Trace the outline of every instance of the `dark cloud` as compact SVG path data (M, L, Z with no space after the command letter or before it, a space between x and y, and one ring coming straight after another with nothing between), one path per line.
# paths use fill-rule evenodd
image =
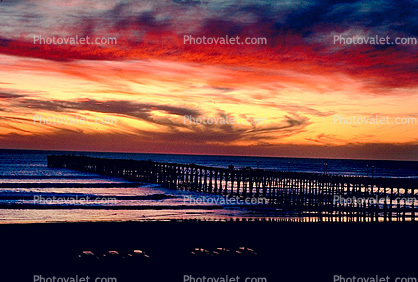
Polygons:
M14 99L26 97L35 96L39 94L43 94L45 92L39 91L25 91L12 89L4 88L0 88L0 99Z
M189 131L179 134L180 136L176 137L188 142L192 140L209 144L215 142L224 143L230 143L238 141L248 141L254 144L262 143L267 141L286 137L301 132L304 128L310 124L308 118L296 115L292 116L285 116L283 120L277 123L270 123L266 120L255 119L251 122L251 117L243 116L239 123L233 114L219 111L217 115L211 119L219 121L211 124L198 124L188 121L186 123ZM158 133L154 132L149 136L162 135L158 138L163 138L166 133ZM174 139L176 132L172 132ZM230 118L234 118L233 122ZM220 122L221 120L228 122Z
M100 101L92 99L89 99L77 101L68 101L56 100L48 101L31 99L27 99L18 102L15 106L20 106L51 111L60 112L71 110L85 110L104 113L111 113L129 115L135 117L141 117L140 113L147 113L155 110L165 112L169 114L182 116L185 115L199 115L198 110L189 109L173 106L153 104L146 104L136 103L129 101L117 100L119 101Z
M216 19L210 18L205 21L200 32L202 36L211 37L224 37L228 35L232 37L234 36L241 35L245 27L243 24L234 22L234 21L229 20L225 19Z
M146 12L141 13L137 19L136 20L139 26L142 27L150 27L154 28L157 27L161 27L161 21L158 21L155 17L153 13L149 11L144 11Z
M205 0L172 0L174 3L188 5L204 5L209 3L209 1Z
M319 144L333 145L334 144L341 144L344 140L338 138L337 139L335 135L331 134L321 133L322 134L318 134L316 137L312 138L305 138L305 140L312 141Z
M273 107L281 110L286 111L292 112L296 114L298 113L302 113L316 116L321 117L326 117L335 114L335 112L333 111L328 111L326 112L322 111L306 106L294 104L279 105L270 103L271 104L261 104L267 107Z
M215 90L217 90L225 92L229 92L234 91L234 88L220 87L209 87Z
M11 93L1 92L1 89L0 91L0 99L15 99L21 97L23 97L23 95L15 94Z
M312 1L310 5L304 8L300 8L287 15L286 20L283 25L299 31L315 30L315 26L334 26L337 28L349 28L362 27L379 30L383 27L389 32L393 30L407 34L416 35L418 20L416 16L418 9L418 3L415 1L401 1L381 0L379 1Z
M160 111L168 114L182 117L183 116L199 116L200 112L197 110L173 106L165 105L137 103L129 101L101 101L90 99L75 101L71 101L53 100L49 101L45 100L27 99L22 99L11 103L16 107L21 107L31 109L32 111L37 110L49 111L63 113L67 112L88 111L132 117L149 122L169 126L183 126L183 124L174 122L170 119L166 118L157 117L151 112L156 111Z

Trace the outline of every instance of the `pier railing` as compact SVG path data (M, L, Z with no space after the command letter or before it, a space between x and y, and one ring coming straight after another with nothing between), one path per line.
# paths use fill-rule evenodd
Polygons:
M353 216L382 217L389 220L395 218L415 220L418 213L418 179L379 178L344 176L276 171L246 168L242 169L236 169L231 165L227 168L210 167L192 164L162 163L158 162L117 159L110 159L66 155L62 156L48 156L48 167L65 168L111 176L120 177L132 181L158 184L167 188L213 194L242 199L256 199L256 201L249 201L273 206L278 209L331 216Z

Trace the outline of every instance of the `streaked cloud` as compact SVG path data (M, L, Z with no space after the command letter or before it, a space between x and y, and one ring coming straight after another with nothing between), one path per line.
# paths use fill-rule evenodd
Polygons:
M341 45L333 43L333 35L362 36L418 37L417 2L371 1L223 1L145 1L121 0L108 2L75 0L57 2L50 0L30 1L2 1L0 13L2 24L0 36L0 114L0 146L6 147L13 143L28 147L22 138L32 135L47 143L62 139L63 149L71 146L65 137L80 135L80 140L89 140L92 148L113 148L116 139L124 139L123 146L138 142L160 152L171 141L171 152L187 152L182 145L204 152L238 153L246 148L254 154L283 155L284 148L304 148L313 156L318 156L329 147L350 152L352 144L356 143L357 157L367 147L391 149L369 151L382 158L407 149L396 149L404 146L416 155L417 131L413 125L393 126L343 126L333 123L333 115L362 115L374 113L391 116L416 116L418 85L418 45ZM47 117L77 114L102 118L118 118L118 125L97 125L70 127L51 125L41 127L32 124L31 117L39 112ZM266 37L268 45L191 45L182 43L184 34L199 37ZM182 120L184 115L220 117L227 115L265 119L266 124L220 125L187 125ZM34 44L33 39L37 35L45 37L116 37L117 45L48 45ZM152 140L160 140L152 146Z

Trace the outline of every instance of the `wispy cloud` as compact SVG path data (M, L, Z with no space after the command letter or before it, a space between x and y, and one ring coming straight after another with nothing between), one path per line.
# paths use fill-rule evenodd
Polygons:
M223 1L155 1L147 0L87 1L15 0L1 3L0 16L3 20L0 38L0 140L3 147L15 143L30 147L21 137L31 135L46 143L65 142L78 134L81 140L88 140L93 148L117 148L120 139L126 148L138 141L150 150L185 151L186 147L203 152L215 152L217 148L224 153L235 153L249 150L254 154L284 154L286 148L296 156L296 145L313 153L343 145L349 153L351 144L358 142L357 152L368 153L362 148L393 148L380 154L402 151L398 146L416 150L417 131L412 125L368 128L361 126L342 127L331 123L334 114L369 114L373 111L396 117L400 107L406 116L415 116L418 84L417 45L341 45L332 43L334 34L369 36L418 37L417 2L369 1ZM78 114L120 118L120 125L109 128L91 126L73 128L51 125L34 127L29 118L36 113L65 116ZM199 37L265 37L267 45L190 45L183 42L184 34ZM266 119L266 124L235 125L231 124L192 125L182 122L183 115L221 117L228 115ZM118 44L90 45L62 45L34 44L33 39L37 35L45 37L115 37Z

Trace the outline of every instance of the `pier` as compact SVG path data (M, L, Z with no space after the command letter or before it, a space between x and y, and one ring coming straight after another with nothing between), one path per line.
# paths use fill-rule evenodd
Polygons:
M418 179L378 178L346 176L277 171L246 168L237 169L231 165L227 168L210 167L193 164L163 163L159 162L118 159L110 159L64 155L62 156L48 156L48 167L55 168L65 168L109 176L120 177L131 181L158 184L166 188L220 195L252 203L267 205L280 210L292 212L297 212L306 216L313 216L339 218L368 218L374 220L395 221L415 221L418 214Z

